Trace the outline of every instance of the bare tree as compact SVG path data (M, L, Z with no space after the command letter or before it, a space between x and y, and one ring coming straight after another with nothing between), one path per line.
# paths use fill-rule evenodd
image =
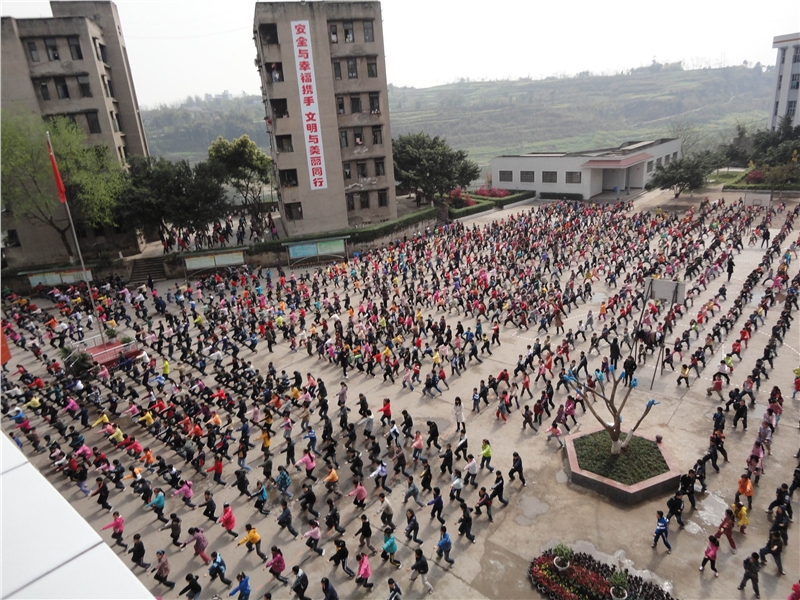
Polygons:
M681 117L679 117L670 122L668 129L668 137L681 139L681 152L682 156L688 156L704 150L710 141L709 136L709 132L705 129Z

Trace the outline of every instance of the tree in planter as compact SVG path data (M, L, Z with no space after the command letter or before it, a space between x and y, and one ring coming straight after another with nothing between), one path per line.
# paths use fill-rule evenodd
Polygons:
M641 416L634 426L628 432L624 440L622 440L622 413L634 388L633 386L629 386L621 402L617 406L617 397L618 387L623 379L622 375L615 377L615 372L611 371L612 382L610 391L606 393L606 386L603 381L597 380L598 386L590 388L584 384L578 387L578 381L571 377L568 378L568 384L576 391L580 390L587 400L586 404L592 414L608 433L611 440L611 455L617 455L629 445L634 433L649 413L656 402L651 399L647 404ZM598 399L602 400L611 415L612 421L608 423L595 409L594 404ZM635 357L638 343L637 339L631 352Z
M624 571L614 571L608 579L609 583L611 587L612 595L617 598L627 597L627 592L629 585L628 573Z
M218 169L225 182L235 189L247 209L253 221L263 226L265 222L262 207L262 199L265 189L270 183L273 169L272 160L245 134L231 142L219 136L211 145L208 150L209 162L212 167Z
M710 154L683 157L679 160L673 160L667 166L661 165L657 166L654 174L646 186L648 190L658 188L664 190L671 189L677 199L683 191L700 189L705 183L707 177L716 167L717 163Z
M568 567L574 555L573 550L561 542L553 549L554 561L557 561L557 568L563 569Z
M66 213L58 198L45 139L49 130L53 149L66 190L67 199L74 214L81 216L87 225L95 227L114 224L117 200L124 188L124 170L105 146L90 146L86 133L67 117L53 117L46 121L35 115L14 113L4 110L2 114L2 165L0 173L4 206L16 217L43 224L57 232L70 258L75 254Z

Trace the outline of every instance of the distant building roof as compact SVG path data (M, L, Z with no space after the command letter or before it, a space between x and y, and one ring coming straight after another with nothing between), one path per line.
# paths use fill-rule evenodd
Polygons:
M617 159L621 161L630 155L640 153L644 150L664 143L676 140L678 138L661 138L656 140L644 141L628 141L615 148L607 148L574 152L559 153L557 152L535 152L522 154L508 155L501 156L503 157L583 157L602 160L604 161ZM636 160L632 162L640 162L640 160Z

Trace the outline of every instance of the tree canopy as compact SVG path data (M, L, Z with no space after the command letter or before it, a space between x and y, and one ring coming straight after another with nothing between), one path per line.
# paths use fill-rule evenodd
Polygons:
M271 181L272 169L272 160L246 134L230 142L219 136L208 149L209 163L212 168L217 170L226 183L236 190L243 204L247 207L252 219L259 223L263 223L263 217L261 204L264 191Z
M70 257L74 252L67 233L69 229L64 208L59 201L46 144L46 132L50 132L52 146L66 190L67 199L74 214L80 215L88 225L96 227L114 224L117 200L124 187L124 170L105 146L89 145L87 134L67 117L56 117L44 121L39 116L7 112L2 111L2 194L4 205L17 218L23 218L49 226L59 234Z
M658 188L663 190L672 189L676 198L685 190L695 190L704 186L707 177L713 170L719 166L719 161L715 156L709 153L685 156L678 160L674 160L666 165L658 165L652 177L646 187L650 189Z
M118 213L120 222L127 228L144 231L165 230L168 224L180 228L201 229L224 216L229 207L220 175L216 169L206 161L191 166L186 160L174 162L161 158L132 156L129 160L129 167L125 190L122 195Z
M465 187L480 176L480 168L477 163L468 160L468 152L461 150L455 151L439 136L433 137L422 132L413 134L403 135L392 141L395 169L395 177L400 187L409 190L421 190L427 199L437 195L444 196L457 187Z

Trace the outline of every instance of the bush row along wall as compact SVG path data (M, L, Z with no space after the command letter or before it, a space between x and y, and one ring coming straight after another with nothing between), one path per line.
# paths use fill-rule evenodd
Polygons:
M473 193L469 193L470 197L477 200L490 201L498 208L502 208L508 205L525 200L536 197L536 191L512 191L512 194L503 198L496 198L480 195Z

